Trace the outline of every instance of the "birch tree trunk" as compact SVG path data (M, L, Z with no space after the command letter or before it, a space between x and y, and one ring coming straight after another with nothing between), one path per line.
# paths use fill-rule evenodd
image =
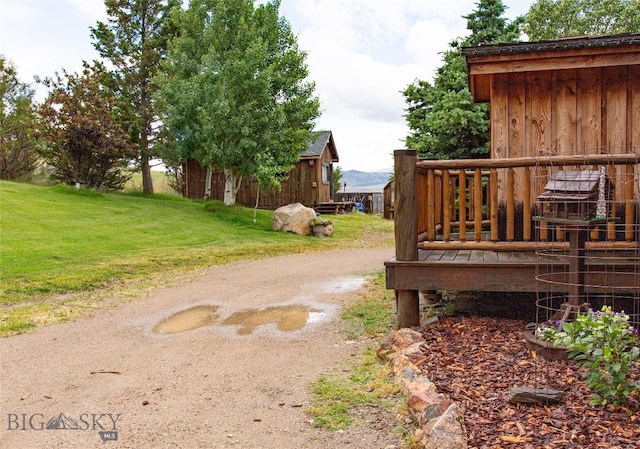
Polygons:
M224 191L224 204L228 206L232 206L236 204L236 199L239 188L242 180L242 176L236 176L234 172L230 169L224 169L225 184Z
M212 168L211 164L208 164L207 167L206 179L205 184L205 188L204 199L209 199L211 196L211 190L212 172Z

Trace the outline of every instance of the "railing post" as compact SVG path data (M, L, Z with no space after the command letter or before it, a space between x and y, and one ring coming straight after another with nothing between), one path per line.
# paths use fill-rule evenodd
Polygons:
M395 237L396 261L418 261L418 219L416 170L417 154L415 150L395 150L394 155L395 201ZM420 325L419 304L418 291L410 290L396 290L397 318L397 329Z

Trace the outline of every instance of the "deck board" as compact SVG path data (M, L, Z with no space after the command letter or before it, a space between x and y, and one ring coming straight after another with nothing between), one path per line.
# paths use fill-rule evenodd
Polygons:
M496 263L499 261L498 258L498 253L494 251L484 251L483 257L485 263Z
M391 259L385 262L387 278L387 288L396 290L509 291L533 292L538 291L557 291L557 286L545 284L536 280L536 275L547 273L554 273L562 278L562 273L568 272L568 260L548 253L538 254L531 251L444 250L419 250L419 261L398 261ZM604 258L587 253L586 265L589 269L584 282L590 285L621 289L618 284L622 279L625 283L624 291L635 294L640 294L640 262L636 253L614 257L610 254Z
M443 255L445 251L443 250L432 250L430 254L427 256L426 260L433 261L437 261L441 260L442 256Z
M454 261L457 254L458 251L454 250L446 250L441 260L444 261Z

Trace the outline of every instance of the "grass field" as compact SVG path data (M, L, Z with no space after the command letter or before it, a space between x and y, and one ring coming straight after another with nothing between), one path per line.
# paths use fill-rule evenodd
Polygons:
M67 186L46 187L0 181L0 335L22 332L39 324L69 319L99 305L90 293L99 289L123 290L139 288L182 275L195 269L245 258L256 258L342 247L362 247L381 240L392 241L392 222L360 213L331 217L335 225L334 237L323 239L271 231L271 211L258 210L254 221L254 211L239 206L230 208L217 202L189 201L174 195L102 194L87 190L76 190Z

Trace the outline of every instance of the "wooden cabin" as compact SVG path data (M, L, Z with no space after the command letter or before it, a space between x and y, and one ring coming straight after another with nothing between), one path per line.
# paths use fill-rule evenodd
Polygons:
M412 149L395 151L395 212L396 257L386 262L387 288L396 290L399 328L419 324L418 290L538 292L559 288L571 291L574 278L564 283L540 282L578 271L568 255L580 260L580 281L587 289L608 292L615 290L640 297L639 203L640 176L640 33L470 47L462 50L467 62L470 88L475 102L490 102L491 150L489 160L420 160ZM607 179L615 188L613 196L607 199L607 218L574 220L571 225L545 217L539 196L558 171L586 171L605 171Z
M283 205L299 202L309 207L314 207L319 204L331 201L334 193L333 178L333 164L339 161L336 145L331 131L321 131L314 134L314 139L290 172L287 179L282 183L280 191L259 196L258 208L274 210ZM206 169L193 160L183 163L184 179L183 195L187 198L194 199L203 199L206 181ZM255 207L257 192L257 184L255 180L244 177L237 196L237 203L249 207ZM214 173L212 177L211 188L211 199L223 200L225 182L223 173Z

